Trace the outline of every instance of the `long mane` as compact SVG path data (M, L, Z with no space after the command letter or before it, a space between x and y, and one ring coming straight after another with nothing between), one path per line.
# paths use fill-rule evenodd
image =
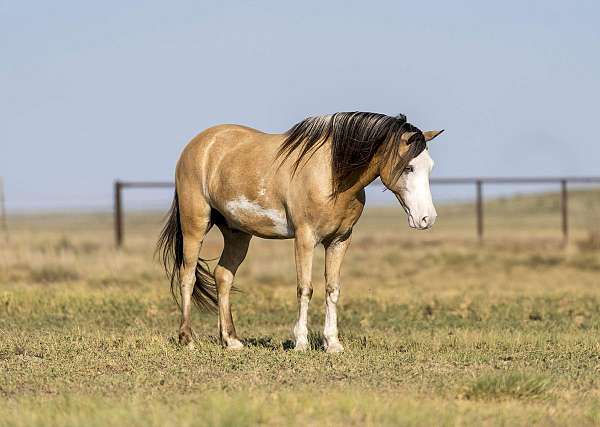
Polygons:
M358 173L364 170L371 161L379 148L384 144L382 162L392 162L392 179L398 179L409 161L426 148L424 136L419 129L407 122L404 115L393 117L382 114L369 112L339 112L331 115L310 117L298 123L286 132L286 136L278 151L278 157L285 159L298 150L299 154L293 165L294 174L303 161L308 159L329 140L331 141L332 175L333 196L337 195L345 189L350 187L358 177ZM404 132L418 132L411 139L408 152L404 156L400 156L398 146L401 142L401 137Z

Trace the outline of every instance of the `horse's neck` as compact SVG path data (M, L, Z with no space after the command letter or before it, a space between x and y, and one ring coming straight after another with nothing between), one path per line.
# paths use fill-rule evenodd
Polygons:
M377 178L380 176L380 155L378 152L373 158L367 167L360 176L358 182L359 180L359 185L363 188L370 184Z
M361 193L364 188L370 184L379 177L380 173L380 160L381 156L378 151L366 168L359 172L352 185L346 190L341 193L346 194L352 197L357 195Z

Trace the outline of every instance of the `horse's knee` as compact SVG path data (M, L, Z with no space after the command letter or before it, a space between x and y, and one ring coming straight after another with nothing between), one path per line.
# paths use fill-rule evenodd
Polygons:
M310 282L308 283L299 283L297 289L297 294L298 298L300 298L304 297L309 299L310 300L312 298L313 292L312 284Z
M229 270L218 265L214 273L215 280L219 291L227 291L231 288L233 284L234 276Z
M333 282L335 283L327 283L326 288L326 298L332 302L336 304L339 298L340 288L340 287L339 283Z

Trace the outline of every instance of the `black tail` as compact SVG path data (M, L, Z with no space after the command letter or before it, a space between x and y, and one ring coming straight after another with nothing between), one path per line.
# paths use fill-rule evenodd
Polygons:
M177 297L179 293L176 288L180 281L180 268L183 264L184 260L183 253L183 237L180 220L177 191L175 191L174 199L165 224L157 242L156 252L159 253L167 275L170 279L171 292L176 303L180 305L179 301ZM196 279L192 295L193 300L200 309L215 312L217 305L217 296L215 280L206 261L198 257L195 273Z

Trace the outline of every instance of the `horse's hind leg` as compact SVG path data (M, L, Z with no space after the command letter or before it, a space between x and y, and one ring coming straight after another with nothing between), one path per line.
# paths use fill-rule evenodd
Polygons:
M207 202L203 199L188 197L189 198L180 197L180 217L183 240L183 262L180 268L180 284L182 304L182 317L179 332L179 341L181 345L186 345L193 348L192 338L191 321L191 300L194 288L196 278L195 273L201 247L205 236L210 229L211 225L210 216L210 207Z
M218 264L215 270L215 279L217 287L218 303L218 319L219 335L221 343L226 349L240 349L244 346L237 337L231 312L230 299L230 291L233 285L234 277L239 266L243 261L247 253L248 247L252 236L243 232L231 229L224 225L218 225L224 237L224 248Z

